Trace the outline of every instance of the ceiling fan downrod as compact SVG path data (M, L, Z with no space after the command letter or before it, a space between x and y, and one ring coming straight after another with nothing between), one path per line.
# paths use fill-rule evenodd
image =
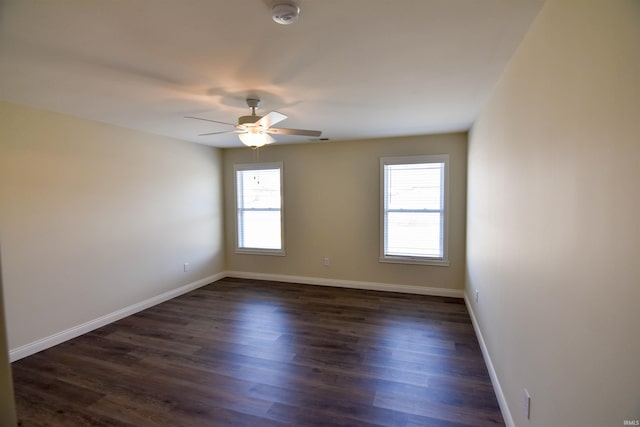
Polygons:
M259 120L263 117L262 116L258 116L255 111L259 104L260 100L256 98L247 98L247 104L251 110L251 115L243 116L238 117L238 126L244 125L243 126L255 124Z

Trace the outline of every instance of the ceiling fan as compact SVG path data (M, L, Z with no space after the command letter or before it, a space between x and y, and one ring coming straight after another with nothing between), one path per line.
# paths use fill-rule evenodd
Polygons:
M246 98L247 104L251 110L251 115L238 117L238 123L236 124L215 120L189 116L185 116L185 118L199 120L227 125L235 127L234 130L204 133L198 136L204 136L229 133L237 133L241 141L246 145L252 148L258 148L276 141L271 135L296 135L314 137L319 137L322 131L284 128L276 128L271 127L289 117L274 110L263 116L256 115L255 111L260 101L258 98Z

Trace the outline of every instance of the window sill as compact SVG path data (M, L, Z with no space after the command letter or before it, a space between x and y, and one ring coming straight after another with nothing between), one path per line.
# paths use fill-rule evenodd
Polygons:
M235 254L254 255L280 256L285 256L285 251L283 250L264 249L254 248L236 248Z
M399 256L395 257L391 256L385 257L380 257L378 262L385 263L412 264L417 265L444 266L449 266L449 259L431 258L409 257L403 257Z

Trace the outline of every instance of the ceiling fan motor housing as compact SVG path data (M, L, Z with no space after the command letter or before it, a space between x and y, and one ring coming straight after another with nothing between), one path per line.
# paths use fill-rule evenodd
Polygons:
M246 100L247 104L252 111L252 115L240 116L238 119L238 125L244 125L253 124L263 117L255 114L255 110L260 102L260 99L256 97L248 97Z
M273 6L272 11L272 17L275 22L279 24L286 25L292 24L298 20L300 10L299 6L293 3L281 3Z
M246 116L240 116L238 119L238 125L254 124L256 122L262 118L262 116L254 115L248 115Z

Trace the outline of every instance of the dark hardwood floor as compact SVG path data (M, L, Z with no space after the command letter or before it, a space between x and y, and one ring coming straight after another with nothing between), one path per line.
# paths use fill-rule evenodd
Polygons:
M224 279L12 364L19 422L21 426L249 426L407 426L496 426L504 424L464 301L457 299L235 279Z

